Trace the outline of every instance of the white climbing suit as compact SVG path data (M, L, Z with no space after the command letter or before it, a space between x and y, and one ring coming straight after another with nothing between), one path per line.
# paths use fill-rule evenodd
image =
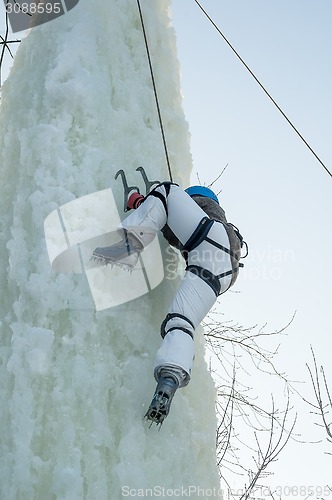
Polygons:
M121 227L127 230L129 234L133 234L145 247L152 241L158 231L162 229L166 224L180 241L182 245L186 248L200 224L200 237L194 248L190 251L190 243L187 259L187 269L161 328L161 333L163 340L156 356L155 367L155 376L157 380L162 369L175 367L180 368L185 372L185 376L181 383L183 387L189 383L194 357L194 331L204 318L212 307L218 296L229 288L232 278L232 265L230 256L227 252L230 248L229 238L223 224L208 218L206 214L190 196L177 185L170 183L163 183L150 192L142 204L122 222Z

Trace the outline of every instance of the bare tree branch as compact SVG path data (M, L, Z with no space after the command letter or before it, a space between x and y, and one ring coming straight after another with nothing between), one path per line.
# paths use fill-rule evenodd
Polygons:
M268 444L264 453L263 451L256 432L255 434L258 457L256 463L257 470L254 474L251 470L251 476L249 485L246 488L244 493L239 500L248 500L256 485L258 480L269 465L277 460L280 454L287 444L293 432L296 422L296 416L294 419L289 431L286 430L286 422L289 412L289 398L287 399L287 405L281 425L278 438L276 443L274 443L275 429L275 419L271 418L271 426ZM272 398L272 410L271 415L275 415L275 407L273 397Z
M9 33L9 19L7 11L6 10L5 23L5 33L4 37L0 35L0 44L1 48L0 57L0 88L1 90L2 82L2 71L4 59L7 50L11 58L13 58L14 57L10 47L10 44L16 44L21 42L22 41L17 39L15 40L10 40L8 39ZM10 2L7 0L6 5Z
M314 351L311 345L311 350L313 361L313 368L306 364L309 374L315 397L315 404L305 400L308 404L316 410L316 412L312 412L320 417L322 424L315 424L325 428L328 443L332 443L332 421L331 417L332 407L332 400L323 365L319 369ZM330 451L325 453L331 455Z
M217 447L217 460L222 479L227 485L232 481L232 477L242 477L244 482L249 481L242 489L243 493L240 500L252 498L258 479L270 474L267 470L270 465L277 460L290 438L295 439L294 432L296 417L291 418L290 393L295 392L285 373L278 370L274 363L274 358L278 351L279 344L274 348L263 347L263 343L271 347L285 331L293 319L283 328L274 332L266 332L266 326L245 328L240 325L229 322L219 322L220 314L213 310L203 323L207 348L217 365L213 375L217 385L217 403L218 425L216 441ZM273 376L286 389L287 401L283 410L279 410L272 396L272 408L264 408L260 403L258 387L251 387L246 383L253 374L258 374L260 379Z

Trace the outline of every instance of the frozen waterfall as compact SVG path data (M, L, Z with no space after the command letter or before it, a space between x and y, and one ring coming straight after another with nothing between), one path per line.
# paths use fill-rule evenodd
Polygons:
M175 257L161 240L164 259L170 258L173 272L148 293L126 303L97 312L85 274L62 274L51 269L44 233L44 220L53 212L74 200L111 187L120 218L124 218L122 182L113 176L122 168L130 184L139 182L138 166L143 166L151 179L168 180L168 174L140 20L136 0L81 0L76 7L58 19L33 29L19 48L12 71L3 88L0 112L0 254L1 258L0 343L0 498L4 500L99 500L167 496L199 498L218 498L219 479L215 459L215 389L204 359L204 343L202 332L197 332L195 364L191 384L176 393L170 414L159 432L142 420L154 390L153 364L160 341L159 329L179 280L174 278ZM188 185L191 166L188 127L183 114L174 34L170 16L170 0L145 0L141 3L147 32L174 180L184 187Z

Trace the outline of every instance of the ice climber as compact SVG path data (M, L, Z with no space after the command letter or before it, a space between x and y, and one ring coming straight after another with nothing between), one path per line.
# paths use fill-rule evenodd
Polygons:
M121 263L122 265L135 266L138 260L140 252L152 241L158 231L162 232L167 241L173 246L180 250L187 263L186 271L161 327L162 342L156 356L154 375L157 381L157 386L149 408L145 416L154 423L161 424L169 412L172 399L176 390L187 385L190 379L194 356L194 332L214 304L218 296L230 288L236 280L240 266L239 262L243 240L236 227L227 222L224 211L219 204L218 198L211 189L201 186L192 186L184 191L176 184L169 182L163 182L153 189L145 198L135 191L128 197L128 209L137 209L121 222L122 240L114 245L95 249L93 253L94 258L100 259L106 263Z

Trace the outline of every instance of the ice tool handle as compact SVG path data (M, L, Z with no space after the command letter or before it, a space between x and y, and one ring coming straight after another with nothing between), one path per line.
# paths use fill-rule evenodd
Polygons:
M127 182L126 175L123 169L121 169L114 175L116 180L120 174L122 180L124 191L124 212L127 212L129 210L127 206L129 195L134 191L140 193L139 186L129 186ZM137 167L136 171L140 172L143 178L145 184L146 196L151 190L152 186L160 184L159 180L151 181L149 180L145 171L143 167Z

